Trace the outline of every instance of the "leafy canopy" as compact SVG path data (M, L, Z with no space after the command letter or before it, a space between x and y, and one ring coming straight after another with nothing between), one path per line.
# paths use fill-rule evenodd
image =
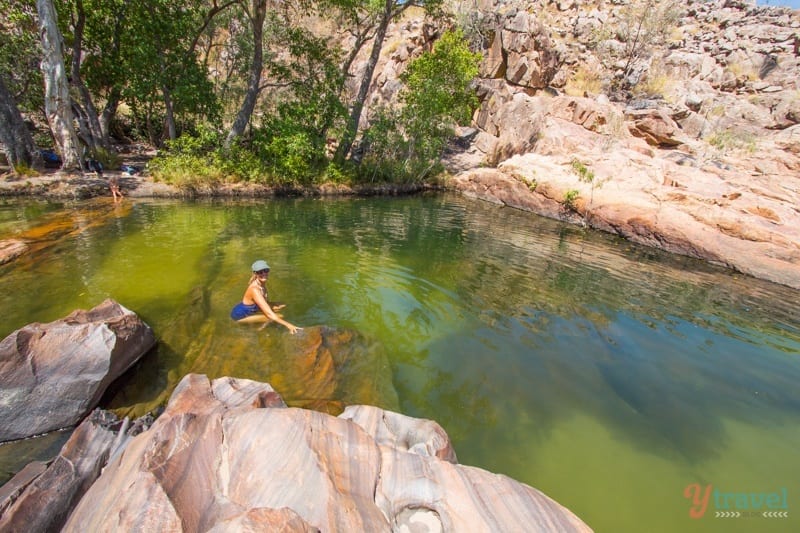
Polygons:
M432 51L424 53L411 62L401 78L405 85L400 95L402 106L400 111L383 110L365 135L366 155L362 174L388 181L416 181L424 178L433 172L448 140L452 137L455 125L468 121L478 102L471 84L477 73L481 55L470 51L461 31L448 31L436 42Z

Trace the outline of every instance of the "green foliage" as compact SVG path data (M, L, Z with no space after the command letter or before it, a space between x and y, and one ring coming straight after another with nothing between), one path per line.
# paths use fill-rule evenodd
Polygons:
M381 110L365 134L362 146L365 152L359 176L363 179L407 182L424 179L440 170L438 162L447 142L452 136L455 124L468 121L477 104L477 99L471 87L471 82L478 72L479 54L471 52L460 30L446 32L430 52L426 52L411 62L402 76L405 86L400 95L403 106L399 111Z
M418 128L423 128L422 122L431 122L430 134L451 133L453 123L468 121L477 103L477 98L469 86L477 73L481 55L470 51L460 31L445 33L435 45L433 51L422 55L410 63L401 79L407 84L403 99L406 105L404 112L407 122Z
M121 156L115 152L107 150L101 147L98 147L93 155L93 158L101 163L106 170L115 170L120 168L122 161Z
M39 64L41 60L36 3L32 0L0 0L0 70L0 74L3 78L9 91L14 97L21 112L31 113L36 112L43 107L43 88L44 84Z
M352 170L332 162L327 166L323 175L323 181L338 184L343 184L351 182Z
M582 162L577 159L573 159L571 162L571 166L578 176L581 181L588 183L594 182L595 174L590 170Z
M221 150L223 135L209 126L201 125L194 134L185 133L173 141L168 141L158 155L150 161L149 166L150 172L154 179L166 182L181 187L192 187L200 185L213 185L223 181L229 176L230 166L221 155ZM239 161L239 163L246 167L246 163Z
M16 165L13 170L15 174L19 177L34 177L39 175L39 172L35 169L23 163L19 163L21 164Z
M294 128L292 124L284 124L285 127L266 135L261 134L254 142L254 146L277 183L287 184L292 183L310 184L315 176L315 163L319 161L319 152L312 139L307 132Z
M225 134L207 125L202 125L194 133L185 133L175 140L167 142L165 147L150 163L151 175L156 179L183 187L212 186L226 182L251 182L269 185L285 185L310 184L324 172L325 160L320 158L318 151L305 132L286 128L272 130L265 128L257 130L248 140L237 143L225 150L223 146Z
M267 68L274 78L281 80L281 89L268 95L263 104L264 116L262 124L254 128L249 144L276 183L312 184L319 179L327 164L327 135L330 130L342 127L346 118L346 109L340 98L343 76L339 68L339 51L328 46L327 42L300 28L279 27L273 19L272 31L283 47L289 51L289 55L272 56L267 63Z
M577 207L576 202L580 195L579 191L574 189L570 189L564 194L563 204L565 208L571 211L576 211Z
M346 117L346 109L340 99L343 76L339 68L340 50L330 47L326 41L303 29L291 26L288 21L272 12L266 23L266 31L274 47L265 49L265 77L273 81L271 89L263 92L258 110L246 133L227 151L222 148L224 140L219 132L207 127L198 128L196 132L171 143L158 159L154 174L161 179L193 185L199 182L252 181L275 185L309 185L321 180L327 165L327 136L329 131L342 126ZM249 47L246 31L239 36L239 42ZM145 115L154 111L135 109L138 114ZM238 90L234 85L228 85L231 96ZM246 65L243 60L237 64Z
M200 63L193 44L203 23L205 4L186 0L82 0L86 19L83 37L83 60L80 73L96 100L103 100L117 93L130 108L135 132L149 141L159 145L164 134L165 99L168 94L178 130L192 127L194 123L204 120L213 121L218 118L219 104L205 66ZM60 25L69 54L74 41L72 17L74 9L74 0L58 0L57 5L61 20Z
M753 153L756 149L756 141L755 136L747 132L728 129L717 131L707 138L707 142L722 152L727 153L737 150L744 151L748 153Z

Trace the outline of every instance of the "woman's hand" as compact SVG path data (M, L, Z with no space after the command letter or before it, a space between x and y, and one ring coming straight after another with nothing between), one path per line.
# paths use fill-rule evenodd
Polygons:
M292 324L287 323L287 330L288 328L290 332L293 336L298 330L302 330L304 328L295 326Z

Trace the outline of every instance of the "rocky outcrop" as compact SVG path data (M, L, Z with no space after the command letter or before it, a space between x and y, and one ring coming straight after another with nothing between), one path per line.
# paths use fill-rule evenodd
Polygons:
M648 156L644 145L640 151L629 148L606 153L594 152L588 139L583 150L576 148L571 156L530 153L507 159L495 169L478 169L460 174L454 181L455 185L468 195L553 217L572 221L621 235L635 242L711 261L757 277L800 288L800 215L795 207L800 199L800 180L783 178L778 191L773 177L744 176L710 163L701 164L686 154L673 153L674 158ZM576 146L582 144L574 129L568 129Z
M75 425L97 405L109 384L119 377L147 352L155 343L154 333L136 314L110 299L88 311L79 310L60 320L46 324L36 323L28 325L12 333L0 343L0 441L9 441Z
M491 17L485 17L480 23L488 30L489 42L485 57L480 66L480 73L483 78L500 78L517 87L528 90L544 89L549 85L561 66L558 52L551 41L541 22L532 13L512 7L491 12Z
M48 463L38 462L31 463L0 488L0 532L27 531L59 531L70 512L99 475L109 458L124 448L128 440L145 429L152 420L145 418L130 426L127 420L121 421L107 411L95 410L77 427L56 458Z
M111 462L72 512L63 531L159 530L166 531L364 531L417 530L437 531L514 530L523 525L527 531L589 531L588 527L570 512L535 489L504 476L457 464L449 439L438 424L364 406L348 407L340 417L286 406L269 385L226 377L209 382L203 375L188 375L179 383L164 412L149 430L132 439L123 453Z
M794 44L800 37L800 11L755 6L753 2L699 1L658 5L671 12L654 10L666 30L646 37L647 52L633 56L624 30L645 2L621 0L613 5L575 0L566 2L483 0L479 7L503 20L536 17L527 27L530 33L549 31L550 44L560 59L558 73L552 76L551 86L576 96L553 96L552 87L545 91L515 85L498 62L514 56L501 37L487 46L478 93L481 103L472 120L476 130L464 149L453 149L446 159L453 186L471 196L616 233L637 242L711 261L751 275L800 288L800 203L800 133L798 121L800 58Z

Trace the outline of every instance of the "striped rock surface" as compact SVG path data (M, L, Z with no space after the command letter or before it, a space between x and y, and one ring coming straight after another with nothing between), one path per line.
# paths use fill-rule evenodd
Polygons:
M166 409L149 430L135 437L120 456L114 459L76 507L63 531L395 531L590 531L589 527L564 507L533 488L505 476L458 464L448 437L438 424L367 406L350 406L338 417L314 411L286 407L279 395L268 385L230 377L210 381L203 375L189 374L177 386Z

